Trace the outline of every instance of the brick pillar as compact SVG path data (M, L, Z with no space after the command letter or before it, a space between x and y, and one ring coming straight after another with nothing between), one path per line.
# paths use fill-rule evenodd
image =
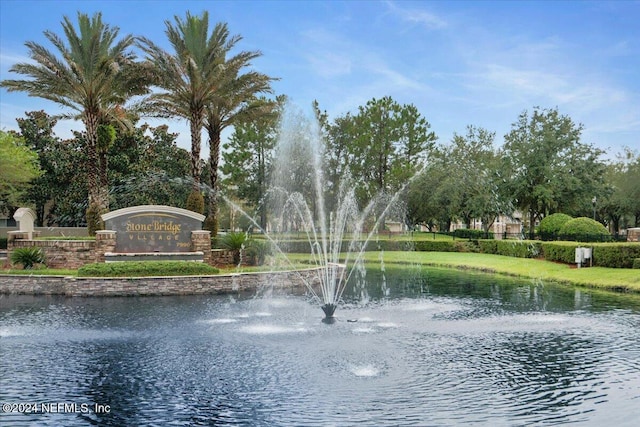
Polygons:
M212 264L211 243L210 231L206 230L191 231L191 250L194 252L201 251L204 255L203 261L210 265Z
M105 253L110 252L115 252L116 244L116 236L117 232L110 230L101 230L96 232L96 242L95 246L94 253L95 262L105 262Z

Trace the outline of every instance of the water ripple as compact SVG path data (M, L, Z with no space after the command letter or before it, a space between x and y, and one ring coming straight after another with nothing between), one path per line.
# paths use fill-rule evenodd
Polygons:
M298 297L273 301L232 301L223 297L159 299L150 308L146 300L124 299L87 302L87 307L59 300L23 310L0 311L0 401L49 401L111 404L111 414L61 414L33 415L3 414L0 419L2 425L142 425L240 425L263 426L296 425L456 425L461 424L519 426L564 424L632 426L640 416L640 333L638 314L624 310L600 311L509 311L494 302L467 298L397 299L385 304L344 307L334 325L321 324L319 310Z

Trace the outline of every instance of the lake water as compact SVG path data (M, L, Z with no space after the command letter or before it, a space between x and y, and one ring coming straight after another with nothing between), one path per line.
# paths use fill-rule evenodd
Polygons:
M345 303L338 308L336 324L321 323L322 311L304 295L274 295L266 288L258 295L126 298L81 298L14 296L0 296L0 402L4 403L0 425L133 426L244 425L250 426L457 425L523 426L565 424L592 426L633 426L640 420L640 296L602 293L542 283L432 269L410 269L368 273L367 285L349 285Z

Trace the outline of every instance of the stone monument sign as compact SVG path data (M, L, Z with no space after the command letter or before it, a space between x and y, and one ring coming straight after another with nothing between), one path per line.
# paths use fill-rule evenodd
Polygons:
M203 215L184 209L160 205L143 205L116 210L102 215L102 219L105 223L105 229L116 231L116 252L120 253L183 252L190 252L192 244L192 231L202 230Z

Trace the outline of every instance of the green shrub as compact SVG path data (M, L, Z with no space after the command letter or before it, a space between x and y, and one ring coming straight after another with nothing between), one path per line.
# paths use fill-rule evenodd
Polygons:
M560 230L559 237L562 240L589 242L601 242L611 240L611 236L607 229L600 223L590 218L584 217L580 217L572 219L564 224Z
M582 246L580 243L562 242L546 242L542 244L542 250L545 260L557 262L570 263L575 263L575 248Z
M240 232L231 232L224 235L220 241L221 248L232 251L233 255L233 260L234 264L239 264L241 260L240 256L240 252L243 248L247 239L247 234Z
M440 241L437 240L433 241L419 241L414 243L416 251L421 251L444 252L456 252L457 250L456 246L454 245L454 241Z
M41 248L35 247L24 247L20 248L14 249L11 253L10 259L13 264L21 264L24 269L31 269L37 264L45 264L45 255Z
M248 259L250 264L255 265L263 265L266 258L271 252L271 246L269 242L263 240L247 239L245 254Z
M498 241L496 240L479 240L478 243L480 250L481 253L492 254L497 254L498 252Z
M593 266L613 268L633 268L634 259L640 257L640 244L636 243L595 243L587 245L583 243L573 242L550 242L541 244L545 260L571 264L575 262L575 248L585 246L593 248Z
M640 258L640 243L602 243L602 244L593 244L593 261L595 266L615 268L632 268L636 258Z
M215 237L218 233L218 221L216 216L211 214L210 214L206 216L203 226L203 229L211 232L211 236Z
M560 231L565 224L569 221L573 219L571 216L561 213L556 213L545 217L542 219L538 228L538 232L542 240L556 240Z
M88 231L89 236L95 236L97 230L104 230L104 223L102 220L101 215L107 211L100 209L99 204L91 203L86 211L86 219Z
M633 263L633 264L632 268L635 269L640 269L640 258L636 258Z
M506 256L524 258L534 258L539 256L541 252L541 243L536 241L524 240L500 240L496 242L496 254Z
M247 239L247 235L242 232L231 232L224 235L220 240L220 244L223 249L232 250L238 250L242 249L242 248L245 243Z
M209 265L204 263L184 261L129 261L125 262L99 263L88 264L78 269L78 277L133 277L156 276L208 275L220 273L218 269Z
M0 238L0 249L7 249L8 242L8 238Z
M486 233L482 230L470 229L456 229L453 233L454 238L467 239L489 239L493 238L493 233Z
M196 190L192 190L187 199L186 204L186 209L197 213L204 214L204 197L200 192Z

